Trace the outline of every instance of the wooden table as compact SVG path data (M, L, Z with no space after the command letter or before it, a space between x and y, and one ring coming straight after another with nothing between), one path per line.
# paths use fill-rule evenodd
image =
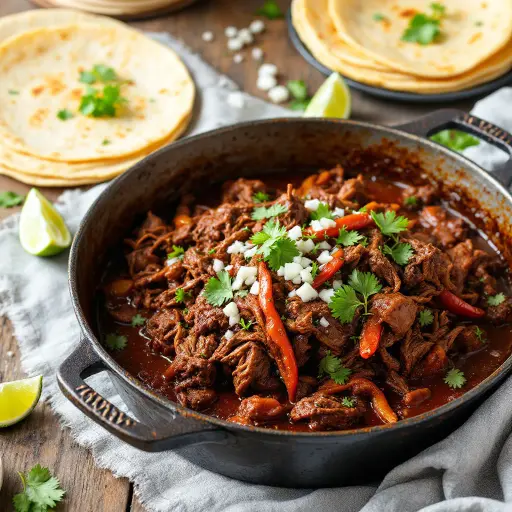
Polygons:
M11 497L21 489L17 471L26 471L37 463L48 466L60 479L67 493L65 501L57 510L76 512L140 512L144 510L133 493L133 488L127 479L117 479L109 471L98 469L88 451L74 444L68 431L61 428L57 418L46 404L40 403L28 419L15 427L0 432L0 450L4 463L4 484L0 494L0 511L11 510ZM240 27L247 26L254 17L254 13L264 0L244 0L238 3L231 0L203 0L194 6L172 16L131 23L140 30L167 31L180 38L215 67L230 76L247 92L265 97L256 87L257 65L250 57L240 64L235 64L225 45L224 28L229 25ZM268 62L276 63L285 79L304 79L313 92L323 80L321 74L305 63L289 42L284 21L267 21L267 30L260 40ZM353 91L353 119L389 124L404 122L441 106L435 105L423 106L384 101ZM19 353L10 322L0 318L0 382L14 380L23 377L19 359ZM27 0L0 0L0 16L33 8ZM0 190L11 190L26 193L28 187L13 180L0 176ZM200 36L204 30L212 30L217 38L214 43L204 43ZM466 109L471 107L472 101L448 106ZM43 192L54 199L61 190L50 189ZM13 210L0 209L0 219L10 214ZM279 0L283 9L288 7L290 0ZM8 352L14 353L10 358Z

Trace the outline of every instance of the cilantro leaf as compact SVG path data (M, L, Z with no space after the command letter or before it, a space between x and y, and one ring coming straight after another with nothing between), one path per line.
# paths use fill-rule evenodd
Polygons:
M440 20L435 17L430 17L422 12L414 16L410 21L408 26L403 33L401 39L403 41L417 43L421 45L427 45L435 41L441 35L440 24Z
M270 250L270 252L266 260L272 270L276 271L287 263L291 263L295 257L301 254L296 245L295 242L287 238L282 238L284 239L277 240Z
M478 327L477 325L475 328L475 334L479 341L483 343L486 343L487 339L486 338L486 334L484 330L480 329L479 325Z
M17 194L17 193L9 191L0 191L0 207L9 208L22 204L25 198L25 196Z
M433 16L440 18L444 16L446 12L446 6L438 2L434 2L430 4L430 7L433 12Z
M146 318L140 315L141 314L137 314L133 316L131 320L131 325L134 327L141 326L145 324Z
M422 328L423 327L430 325L433 321L434 317L432 312L429 309L425 309L419 312L419 322Z
M108 145L112 142L110 140L105 138L104 140L103 138L102 145L105 145L103 146Z
M173 244L172 247L173 249L174 250L167 254L167 258L169 259L178 258L182 259L185 251L185 250L182 246L178 246Z
M271 220L266 223L261 231L254 234L251 238L251 242L255 245L259 246L257 250L257 254L262 254L272 270L277 270L286 263L292 262L294 257L301 254L294 241L286 237L286 228L280 225L278 221Z
M105 83L108 82L117 81L118 77L116 73L113 68L107 66L102 64L96 64L91 71L81 71L79 77L79 82L91 85L97 82L101 82Z
M407 206L416 206L418 203L418 198L415 196L409 196L404 199L404 205Z
M177 288L175 291L175 298L177 303L182 303L191 298L192 298L192 294L190 292L186 292L181 288Z
M217 274L217 278L213 277L208 280L205 289L205 295L209 304L220 307L226 302L230 301L233 297L233 292L231 286L231 278L227 271L223 270Z
M239 323L243 330L248 331L251 327L253 323L251 319L247 322L244 318L241 318L239 322Z
M376 13L373 14L372 19L377 22L382 21L386 19L386 17L381 13L376 12Z
M269 195L263 192L259 191L252 196L252 198L255 203L259 203L269 201L270 197Z
M263 16L271 20L282 18L284 17L284 14L279 6L275 0L266 0L261 8L258 9L255 14L261 16Z
M341 230L340 228L339 234L336 240L336 245L342 245L345 247L356 245L364 241L366 237L358 232L356 231L347 231L344 225Z
M325 375L329 377L334 380L338 384L345 384L349 377L352 372L349 368L343 367L340 359L332 355L330 351L327 351L327 355L320 361L319 366L319 370L318 379Z
M235 294L236 298L237 297L243 298L247 296L249 292L248 290L238 290Z
M395 211L387 211L384 213L376 213L375 211L371 211L371 215L375 223L384 235L390 236L401 232L407 230L409 221L406 217L401 216L397 217Z
M469 147L479 145L480 143L479 139L467 133L457 130L443 130L429 137L431 140L440 144L454 151L460 152Z
M344 407L350 408L354 407L356 403L356 399L353 397L343 397L341 402Z
M101 91L90 86L88 86L85 94L81 97L81 101L79 107L79 112L86 116L99 117L115 117L120 106L127 101L121 95L120 85L105 85Z
M329 307L334 318L338 319L342 323L350 323L353 319L357 308L363 304L358 298L354 289L350 286L346 285L342 285L333 295L329 303Z
M309 99L305 99L307 100L292 100L290 103L289 108L294 111L305 111L307 108L311 100Z
M19 95L19 91L17 90L9 89L8 92L9 95Z
M265 224L260 232L254 234L251 238L251 242L255 245L259 245L261 246L258 253L268 256L270 252L270 249L277 240L286 237L286 228L280 225L278 221L271 220Z
M308 97L308 93L306 83L302 80L289 80L287 83L287 87L291 94L294 99L300 101L305 101Z
M311 275L313 279L316 277L319 271L319 266L317 262L313 260L312 265Z
M466 383L466 379L463 372L457 369L453 368L448 371L443 381L453 389L461 388Z
M66 109L61 109L63 110L59 110L57 114L58 119L63 120L63 121L68 120L74 117L73 113L70 110Z
M14 496L13 501L16 512L45 512L50 508L54 508L62 499L65 493L60 487L59 480L51 475L50 471L46 468L42 467L38 464L30 470L28 474L19 473L21 479L24 487L24 491Z
M413 254L412 246L408 243L398 243L390 247L384 244L383 250L384 254L388 255L398 264L403 266L407 264Z
M311 211L310 214L310 218L313 220L319 220L323 218L333 219L333 215L329 208L328 204L326 203L321 202L318 207L316 211Z
M502 293L498 293L497 295L491 296L488 297L487 302L489 306L497 306L501 304L505 301L505 295Z
M252 220L261 220L275 217L288 211L288 208L284 205L277 203L267 208L265 207L258 207L254 209L252 216Z
M126 347L127 343L127 337L119 334L111 333L106 336L105 343L109 349L114 350L122 350Z
M378 278L373 274L369 272L361 272L356 269L354 269L349 278L348 283L355 291L359 292L363 297L366 304L368 298L372 295L377 293L381 290L382 286L379 282Z

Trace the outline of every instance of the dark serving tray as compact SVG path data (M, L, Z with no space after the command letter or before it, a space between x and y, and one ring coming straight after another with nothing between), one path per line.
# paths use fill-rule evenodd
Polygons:
M452 102L471 98L487 94L504 86L512 85L512 70L498 78L475 87L455 92L442 93L436 94L425 94L402 92L369 85L344 77L345 81L350 87L377 97L398 101L418 103L431 103ZM314 57L302 41L294 27L292 21L291 10L289 10L286 15L289 34L291 41L294 46L304 59L326 76L330 75L334 71L325 66Z

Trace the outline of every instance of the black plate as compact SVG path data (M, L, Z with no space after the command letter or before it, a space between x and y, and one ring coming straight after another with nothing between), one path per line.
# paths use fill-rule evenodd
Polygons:
M472 88L454 92L435 94L420 94L397 91L369 85L344 77L347 84L351 87L374 96L397 101L423 103L429 103L452 102L471 98L487 94L504 86L512 85L512 71L510 71L500 77L491 81ZM326 76L330 75L333 71L318 61L310 52L300 38L292 23L291 9L287 14L287 20L289 35L292 43L304 59Z

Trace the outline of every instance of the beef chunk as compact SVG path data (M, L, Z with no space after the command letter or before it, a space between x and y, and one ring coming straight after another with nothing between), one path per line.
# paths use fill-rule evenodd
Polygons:
M216 369L214 364L210 361L203 357L189 356L185 354L180 354L174 359L169 368L165 371L165 376L167 380L175 382L175 391L181 391L190 388L211 388L214 383L216 375Z
M424 339L419 329L416 325L413 329L408 331L404 339L400 345L400 356L404 371L404 375L409 375L417 363L429 352L433 345L433 342Z
M357 178L345 180L338 193L338 200L351 200L358 197L362 196L364 193L364 182L363 177L360 173Z
M296 225L302 226L309 217L309 211L305 208L304 203L296 194L292 186L293 185L288 185L287 192L278 198L275 202L283 205L287 207L287 212L279 216L280 223L289 229Z
M411 406L417 406L426 401L430 399L431 395L431 392L429 388L420 388L407 392L403 399L405 405L410 407Z
M222 202L234 203L239 202L253 204L254 202L252 198L256 192L265 192L266 188L263 182L259 180L249 180L242 178L240 178L234 181L228 181L223 186Z
M411 298L407 297L400 293L394 293L384 294L380 293L373 297L371 312L384 322L388 324L394 333L398 336L402 337L407 333L415 321L418 308L416 304Z
M311 346L309 342L309 336L302 334L298 334L291 340L294 351L295 357L297 362L297 366L300 368L306 364L310 357Z
M411 186L406 189L404 193L404 197L409 197L413 196L420 200L424 205L428 205L435 199L439 192L439 187L434 184L426 184L428 185L416 186Z
M467 228L463 219L457 218L449 217L445 209L440 206L428 206L423 209L420 216L420 221L423 226L433 228L432 233L439 241L443 247L450 247L466 238L467 232Z
M212 389L203 389L187 388L177 393L178 402L185 407L200 411L208 408L217 400L217 393Z
M130 274L133 276L142 271L153 271L161 269L160 262L160 258L152 253L152 247L145 247L133 251L127 255L127 260L129 267Z
M219 330L223 332L228 329L228 318L223 312L221 308L215 307L210 305L203 296L199 296L194 304L189 309L189 311L185 318L188 323L194 322L194 331L196 335L205 334Z
M487 316L489 320L498 325L505 323L512 322L512 299L507 297L504 302L497 306L489 306L487 309Z
M394 292L399 292L401 285L401 280L393 263L385 257L379 248L383 245L383 239L381 234L375 230L372 234L372 240L368 249L369 257L369 264L372 272L386 282L387 282Z
M151 339L151 346L154 350L162 352L164 355L168 355L172 350L174 343L174 337L177 333L180 321L180 313L175 309L164 309L156 312L148 321L146 327L146 331Z
M448 251L453 264L451 272L451 280L455 286L454 293L460 295L464 288L465 283L474 261L473 256L474 250L472 241L468 239L458 244Z
M255 424L253 425L263 424L276 421L284 416L287 410L274 398L268 398L256 396L252 396L242 401L235 417L229 420L244 424Z

